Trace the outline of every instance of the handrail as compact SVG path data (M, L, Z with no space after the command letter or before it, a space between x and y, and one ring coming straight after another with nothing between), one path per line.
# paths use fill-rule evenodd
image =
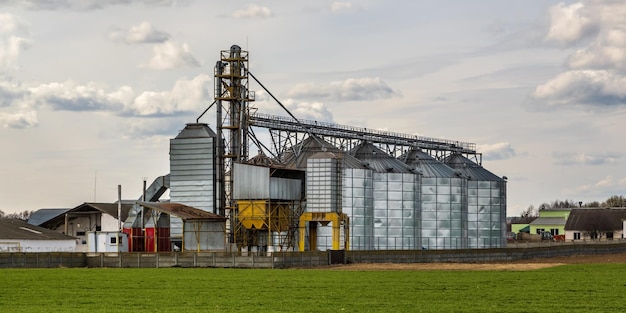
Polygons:
M429 149L451 151L457 151L465 153L476 153L476 145L473 143L444 139L405 134L401 133L336 124L326 122L298 119L297 121L289 117L260 113L250 114L250 124L258 127L262 127L271 129L308 132L321 135L337 136L345 138L367 140L378 143L390 143L414 146Z

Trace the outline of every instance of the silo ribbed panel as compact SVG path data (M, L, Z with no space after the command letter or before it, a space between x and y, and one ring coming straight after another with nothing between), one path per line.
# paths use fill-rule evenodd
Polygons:
M485 169L481 166L466 158L458 154L454 154L445 159L446 163L455 169L460 171L469 178L468 185L468 239L469 248L491 248L504 247L506 238L506 181Z
M373 227L374 223L373 200L373 178L372 171L368 169L362 169L344 168L344 180L342 199L343 197L343 212L349 216L350 230L350 246L351 250L369 250L373 249Z
M458 249L467 247L467 179L461 176L453 169L420 150L415 149L400 157L404 162L421 173L420 189L418 202L420 206L418 221L420 221L421 245L423 249Z
M215 208L216 173L215 164L215 133L205 124L187 124L175 139L170 140L170 201L187 205L213 213ZM182 237L182 222L179 218L172 216L171 221L171 237Z

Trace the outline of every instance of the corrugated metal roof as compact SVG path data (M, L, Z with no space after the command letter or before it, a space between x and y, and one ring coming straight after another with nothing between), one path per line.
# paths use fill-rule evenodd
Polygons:
M531 222L530 225L565 225L566 223L566 219L561 217L538 217L538 218Z
M249 159L246 163L253 165L282 168L284 165L279 163L277 160L262 153L260 153L255 156Z
M590 230L594 228L598 230L619 230L623 229L623 220L626 219L626 208L582 208L580 209L572 209L566 224L565 225L565 230Z
M138 202L136 203L147 208L159 211L167 214L176 216L184 220L225 220L228 218L209 212L193 207L178 203L146 202Z
M456 170L458 170L469 177L470 179L478 181L505 181L500 177L487 170L483 167L463 156L459 154L455 153L444 159L444 163Z
M176 137L176 139L199 138L216 137L216 133L206 124L202 123L190 123L185 125L187 126L182 130L180 132Z
M22 221L14 219L0 218L0 242L4 239L33 240L75 240L76 238L54 231Z
M425 177L457 177L458 172L424 152L418 149L413 149L400 157L400 160L412 168L416 169Z
M31 214L28 220L29 224L38 226L44 223L49 220L65 213L71 209L69 208L44 208L36 211Z
M80 213L95 212L93 213L99 212L107 214L117 219L118 213L117 214L118 206L117 202L115 203L87 203L87 202L80 205L50 219L41 223L40 226L48 228L54 228L65 223L65 214ZM123 221L127 219L128 213L131 209L134 201L128 200L123 200L121 208L121 220Z
M306 169L307 159L319 152L331 152L341 156L344 168L367 168L367 166L362 162L331 144L316 136L311 136L294 146L288 151L284 153L283 158L286 167L289 167L299 169ZM294 151L298 151L297 157Z
M364 142L359 145L350 151L350 154L360 160L375 171L382 173L390 172L409 173L415 172L408 165L390 155L368 142Z

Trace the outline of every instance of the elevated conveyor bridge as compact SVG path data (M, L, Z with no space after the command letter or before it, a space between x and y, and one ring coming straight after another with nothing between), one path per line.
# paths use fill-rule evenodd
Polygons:
M300 142L307 136L314 135L319 137L344 150L348 150L363 141L374 143L391 155L398 156L411 148L418 148L427 152L437 158L442 158L452 153L458 153L467 155L478 156L475 144L466 142L433 138L365 128L309 120L295 119L289 117L273 115L255 112L248 115L250 126L265 128L269 130L272 137L273 150L279 155Z

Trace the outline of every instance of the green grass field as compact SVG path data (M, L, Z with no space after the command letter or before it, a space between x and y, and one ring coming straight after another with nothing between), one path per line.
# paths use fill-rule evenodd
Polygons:
M626 264L595 264L590 265L567 265L532 271L351 271L316 269L190 269L183 268L151 269L0 269L0 312L286 312L570 312L626 312Z

